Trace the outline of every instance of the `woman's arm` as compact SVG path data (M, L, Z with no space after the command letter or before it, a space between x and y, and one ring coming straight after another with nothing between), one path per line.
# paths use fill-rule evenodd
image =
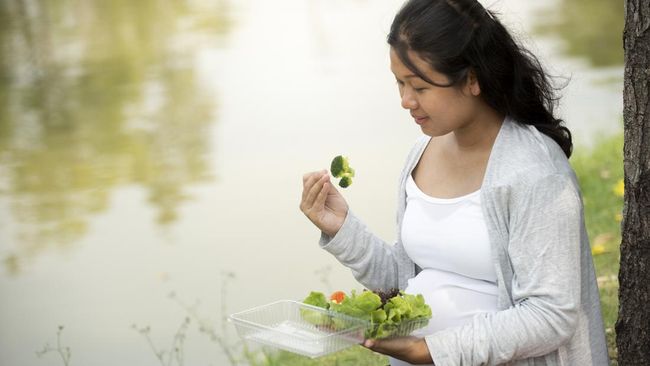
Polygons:
M399 287L400 269L405 271L398 258L396 245L390 245L368 230L367 226L357 218L353 212L349 210L343 224L334 237L330 237L322 232L320 242L321 247L336 257L338 261L350 269L357 280L366 287L370 289L386 289ZM412 264L409 268L413 268Z
M303 190L300 209L321 232L320 245L332 254L343 264L351 269L356 279L366 287L372 289L378 289L399 288L398 261L395 254L396 250L394 246L389 245L368 230L366 226L351 212L343 197L331 183L327 171L321 171L306 174L303 178Z
M400 244L390 245L369 231L368 227L348 208L343 223L333 236L326 231L322 231L320 242L321 247L331 253L343 264L352 270L353 274L358 281L369 289L385 289L405 287L407 280L415 275L415 266ZM408 155L400 176L400 186L398 190L398 201L400 205L405 205L405 196L403 184L429 140L429 136L423 135L418 138Z

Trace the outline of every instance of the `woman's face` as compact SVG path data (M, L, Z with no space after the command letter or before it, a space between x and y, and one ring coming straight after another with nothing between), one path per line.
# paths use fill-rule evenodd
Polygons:
M417 76L406 67L399 58L395 50L391 47L390 53L391 69L397 80L402 107L409 110L414 120L421 128L424 134L431 136L441 136L468 126L476 119L481 102L479 97L480 91L478 84L473 77L457 86L449 87L441 87L430 84ZM422 59L414 51L409 51L409 58L418 69L433 82L445 85L449 83L448 77L432 69L430 65Z

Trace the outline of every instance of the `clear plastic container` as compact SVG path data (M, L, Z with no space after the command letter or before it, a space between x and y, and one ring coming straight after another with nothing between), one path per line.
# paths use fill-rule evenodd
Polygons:
M370 322L292 300L282 300L276 302L233 314L228 318L235 326L240 337L244 340L258 343L313 358L324 356L363 342L369 336L376 333L377 325ZM428 319L420 319L407 320L397 325L388 326L384 325L384 334L389 333L389 337L408 336L415 330L428 324ZM306 321L306 317L312 321Z
M331 312L325 309L289 300L283 300L230 315L229 319L235 326L240 337L244 340L258 343L313 358L319 357L336 352L356 344L360 344L364 339L364 333L368 326L367 322L356 318L349 317L343 314ZM306 313L319 318L318 326L306 321L302 315Z

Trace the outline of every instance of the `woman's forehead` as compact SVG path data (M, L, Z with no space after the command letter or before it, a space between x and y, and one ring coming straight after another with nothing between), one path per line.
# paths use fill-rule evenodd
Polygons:
M413 71L408 68L400 58L396 50L392 46L390 49L390 67L392 72L398 77L407 78L413 77L420 78ZM417 52L411 50L407 51L407 56L411 62L420 72L424 73L425 76L434 78L439 75L431 66L430 64L419 56Z

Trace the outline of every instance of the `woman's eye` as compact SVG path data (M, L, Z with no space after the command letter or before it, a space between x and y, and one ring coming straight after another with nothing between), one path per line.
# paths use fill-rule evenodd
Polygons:
M419 93L422 92L428 88L414 88L415 91Z

